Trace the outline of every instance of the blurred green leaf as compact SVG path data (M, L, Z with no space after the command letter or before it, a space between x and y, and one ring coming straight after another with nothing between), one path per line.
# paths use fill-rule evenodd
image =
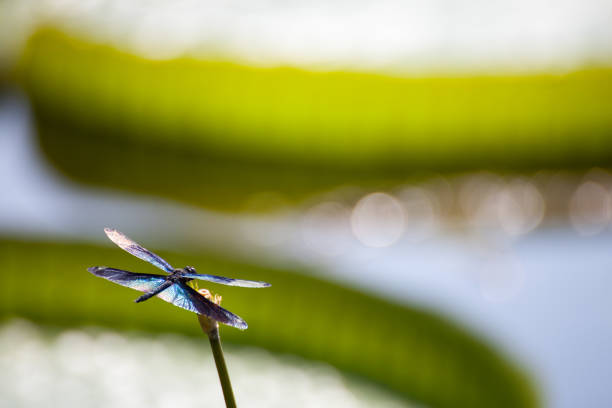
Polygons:
M609 166L612 156L612 69L590 69L563 75L492 76L408 78L349 72L313 72L292 68L258 68L228 63L184 58L167 61L150 61L109 47L73 37L52 29L41 29L31 37L17 72L34 105L42 146L54 164L75 180L167 196L225 210L241 210L254 194L264 191L278 192L290 201L346 183L381 188L404 181L416 171L464 170L481 168L522 170L546 167Z
M297 354L310 359L326 361L345 371L381 384L411 400L435 407L535 407L537 402L533 388L522 372L483 342L442 318L416 308L395 304L293 271L265 268L213 255L191 255L160 252L176 266L195 265L199 272L272 282L272 288L253 290L239 288L208 286L223 295L223 306L246 319L250 327L245 332L222 326L223 341L260 346L276 352ZM135 329L154 332L178 332L194 336L202 336L196 316L157 299L138 304L132 303L139 293L98 278L85 271L88 266L104 265L142 272L156 273L156 269L114 248L69 244L23 242L0 239L0 268L2 272L0 291L0 316L22 316L40 323L63 326L93 324L122 329Z

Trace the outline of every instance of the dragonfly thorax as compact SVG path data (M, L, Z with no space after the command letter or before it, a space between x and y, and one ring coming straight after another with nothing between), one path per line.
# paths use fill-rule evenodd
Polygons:
M196 272L195 268L191 267L192 266L188 266L181 269L174 269L173 272L165 279L175 282L183 279L192 280L189 278L185 278L186 273L187 274L195 274Z

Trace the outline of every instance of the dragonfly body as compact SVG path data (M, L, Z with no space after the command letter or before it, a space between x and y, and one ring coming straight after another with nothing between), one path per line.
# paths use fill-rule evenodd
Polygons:
M185 275L190 273L192 274L196 273L193 267L188 266L182 269L176 269L169 275L165 277L166 282L163 283L157 287L154 291L146 293L135 300L136 303L139 303L159 294L164 290L170 287L171 285L179 282L186 283L193 280L193 278L184 277Z
M130 272L118 269L98 266L87 269L90 273L127 287L141 291L145 293L134 301L138 303L155 296L184 309L207 316L222 323L243 329L248 327L245 321L238 316L217 305L186 284L194 279L205 280L226 285L246 287L270 287L268 283L257 281L242 280L204 274L198 274L194 268L190 266L180 269L175 269L163 259L128 238L117 230L105 228L105 232L110 240L129 253L165 271L169 275L161 275Z

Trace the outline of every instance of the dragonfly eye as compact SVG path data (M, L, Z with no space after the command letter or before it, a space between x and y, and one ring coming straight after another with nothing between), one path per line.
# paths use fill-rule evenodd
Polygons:
M194 267L188 266L184 268L186 272L191 273L196 273L196 271Z

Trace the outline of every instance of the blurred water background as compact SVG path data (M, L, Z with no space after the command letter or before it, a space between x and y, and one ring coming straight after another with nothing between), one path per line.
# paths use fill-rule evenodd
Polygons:
M2 406L161 405L222 406L206 342L199 337L193 316L160 303L132 305L129 291L96 281L84 271L95 263L145 272L148 268L107 243L101 229L111 225L164 256L174 265L193 264L202 272L271 281L270 292L218 288L227 307L250 322L248 332L222 329L239 403L245 406L608 406L612 401L606 380L612 374L610 304L612 223L612 70L612 7L605 1L474 2L290 3L115 2L7 1L2 2L2 90L0 107L0 264L3 268L1 348Z

